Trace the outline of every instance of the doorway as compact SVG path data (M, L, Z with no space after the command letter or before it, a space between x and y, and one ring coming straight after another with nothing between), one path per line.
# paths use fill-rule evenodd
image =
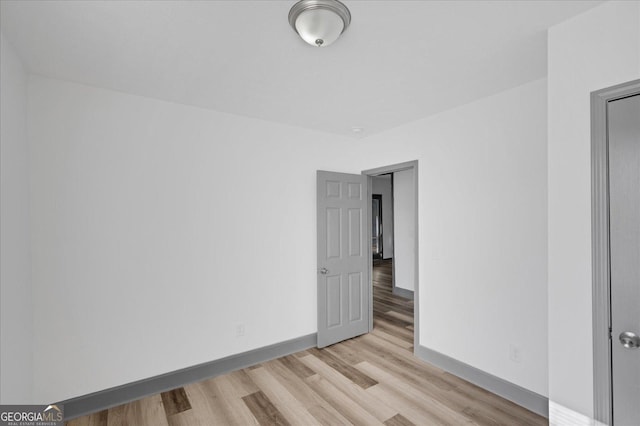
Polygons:
M595 419L605 424L616 425L635 424L640 415L640 408L637 403L640 397L640 290L640 202L640 80L630 82L591 93L592 123L592 221L593 287L594 407Z
M376 215L373 209L368 213L371 252L369 257L370 269L370 320L369 331L374 332L384 339L393 340L395 344L405 345L408 350L414 350L418 345L418 305L413 301L418 299L418 161L413 161L362 171L368 178L369 197L373 207L375 198L381 201L383 223L381 235L376 235L375 228ZM376 236L382 240L382 255L375 256ZM387 197L380 188L385 184L384 179L388 182L390 188ZM379 185L374 184L376 178ZM389 214L384 211L393 212Z
M383 259L383 243L384 245L383 236L383 195L374 193L372 196L372 238L372 252L374 261ZM385 200L385 205L390 201ZM375 189L374 187L374 192L378 192Z

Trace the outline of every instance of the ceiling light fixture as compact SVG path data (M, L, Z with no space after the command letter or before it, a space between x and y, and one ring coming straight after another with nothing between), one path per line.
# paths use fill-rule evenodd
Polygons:
M328 46L337 40L340 35L346 30L350 23L351 19L351 15L348 9L344 4L337 0L299 0L291 9L289 13L289 23L305 42L311 45L319 47L324 47Z

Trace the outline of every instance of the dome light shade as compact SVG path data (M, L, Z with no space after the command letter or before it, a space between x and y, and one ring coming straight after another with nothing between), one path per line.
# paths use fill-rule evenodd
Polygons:
M351 20L351 16L349 11L346 6L339 1L335 0L301 0L292 7L289 13L289 23L305 42L311 45L319 47L326 47L336 41L349 25Z

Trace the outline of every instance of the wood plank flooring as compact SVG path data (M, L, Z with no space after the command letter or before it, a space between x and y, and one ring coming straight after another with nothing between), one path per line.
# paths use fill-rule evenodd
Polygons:
M393 295L391 289L391 262L385 261L374 264L374 332L322 349L311 349L133 402L69 421L67 426L127 426L286 425L375 425L398 426L421 425L548 425L546 419L478 387L413 357L413 301Z

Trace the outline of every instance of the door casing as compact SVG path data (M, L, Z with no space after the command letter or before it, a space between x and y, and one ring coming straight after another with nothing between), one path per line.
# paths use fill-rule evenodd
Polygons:
M414 269L414 354L419 346L419 330L420 326L419 319L419 240L419 230L418 226L419 218L418 214L419 210L418 196L419 192L418 183L419 179L418 166L418 160L411 161L380 167L363 171L362 174L368 176L368 200L371 200L372 194L372 177L395 172L412 169L414 180L414 188L415 210L414 214L416 238L415 239L414 254L415 258ZM372 278L373 260L371 244L368 244L369 278L369 313L369 332L373 331L373 303ZM368 241L371 242L371 230L372 218L371 209L367 209L367 223Z
M605 424L611 424L613 417L612 382L611 371L612 367L610 337L611 323L610 268L609 224L609 200L608 179L609 173L608 152L607 106L608 102L634 95L640 94L640 80L632 81L597 91L591 93L591 173L592 195L592 278L593 321L594 399L594 418Z

